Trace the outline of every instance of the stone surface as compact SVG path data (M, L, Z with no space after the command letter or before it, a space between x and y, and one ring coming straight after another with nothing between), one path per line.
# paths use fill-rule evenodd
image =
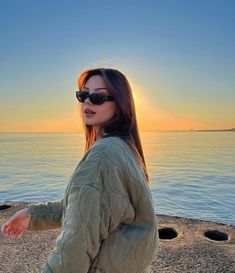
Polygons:
M224 273L226 272L235 273L235 227L231 225L220 224L208 221L195 220L173 216L157 215L159 231L161 238L175 238L171 239L161 239L159 251L155 261L152 265L152 272L165 273L188 273L192 272L209 273ZM59 228L54 230L39 232L28 232L22 238L18 239L9 238L0 233L0 273L40 273L42 270L48 256L54 247L56 238L60 232ZM27 202L9 202L5 203L0 203L0 226L13 214L27 205ZM214 240L208 238L203 234L208 231L211 231ZM3 207L3 205L10 205L10 208ZM227 235L227 240L221 240L226 238Z

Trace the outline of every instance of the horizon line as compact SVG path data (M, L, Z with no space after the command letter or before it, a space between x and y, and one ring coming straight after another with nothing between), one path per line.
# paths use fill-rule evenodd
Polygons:
M225 129L182 129L174 130L176 129L164 130L149 130L143 131L145 130L140 131L140 133L143 132L176 132L185 131L189 132L196 131L235 131L235 128L227 128ZM83 131L5 131L1 132L0 130L0 133L83 133Z

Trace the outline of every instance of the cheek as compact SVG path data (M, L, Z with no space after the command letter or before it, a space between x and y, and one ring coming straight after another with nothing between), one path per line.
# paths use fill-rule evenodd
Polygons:
M110 106L105 107L102 112L101 114L102 114L104 118L108 119L108 120L112 118L115 113L116 109L116 107L112 105L108 105Z
M84 103L82 103L78 105L78 110L81 116L83 117L84 109Z
M116 107L117 106L113 105L109 108L109 114L111 118L112 118L115 113L116 109Z

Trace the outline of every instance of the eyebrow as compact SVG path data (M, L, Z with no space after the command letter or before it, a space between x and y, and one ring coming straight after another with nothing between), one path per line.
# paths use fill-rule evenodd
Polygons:
M95 88L94 90L96 91L105 89L106 90L108 89L106 87L102 87L100 88ZM89 90L90 90L90 89L84 86L83 88ZM92 90L93 90L93 89L92 88Z

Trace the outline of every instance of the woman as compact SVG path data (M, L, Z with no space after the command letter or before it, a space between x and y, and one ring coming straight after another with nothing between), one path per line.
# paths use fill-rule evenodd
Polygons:
M149 179L140 140L131 88L125 76L116 69L99 68L84 71L80 76L78 83L79 90L76 94L78 100L81 104L81 108L86 140L84 157L73 172L64 195L64 200L60 202L50 202L31 205L12 216L2 227L2 232L10 236L20 236L27 230L43 230L61 227L61 232L56 241L56 245L45 266L44 273L138 273L149 272L149 267L156 257L159 242L156 219L151 196L148 185Z

